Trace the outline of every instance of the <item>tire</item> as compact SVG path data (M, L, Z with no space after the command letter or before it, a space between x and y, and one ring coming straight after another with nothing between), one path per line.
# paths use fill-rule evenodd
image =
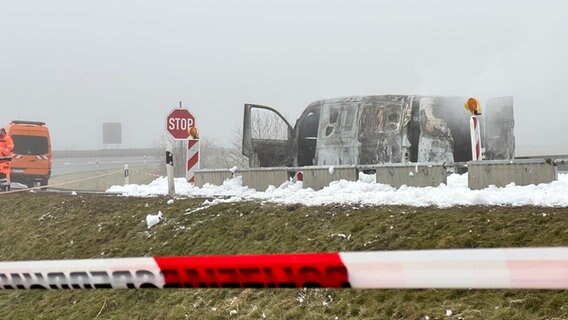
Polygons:
M35 182L33 181L29 182L27 182L26 185L28 188L32 188L35 187Z
M44 179L40 180L40 185L42 190L43 190L47 189L48 181L48 179Z

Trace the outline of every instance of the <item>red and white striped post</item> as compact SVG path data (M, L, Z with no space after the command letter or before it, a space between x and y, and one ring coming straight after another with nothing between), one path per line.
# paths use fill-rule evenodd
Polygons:
M470 131L471 137L472 157L472 161L477 161L482 160L481 143L480 126L480 122L478 117L474 115L472 115L470 119Z
M478 161L483 160L482 149L481 134L480 125L480 119L476 116L481 115L481 108L480 104L478 100L474 98L469 98L464 105L467 110L471 113L470 124L471 145L472 155L472 161Z
M187 182L194 184L195 182L195 172L199 167L199 154L200 148L199 137L198 132L196 127L189 128L190 139L188 140L187 151L187 158L186 178Z

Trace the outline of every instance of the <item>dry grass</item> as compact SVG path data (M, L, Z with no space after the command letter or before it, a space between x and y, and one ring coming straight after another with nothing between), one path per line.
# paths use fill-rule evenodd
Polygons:
M568 208L502 207L468 207L444 209L430 208L388 207L357 208L334 206L317 207L283 206L250 202L218 205L186 215L186 210L200 207L205 199L184 199L167 206L165 197L141 198L79 195L75 196L40 193L0 195L0 259L7 261L20 260L185 255L284 252L313 252L447 248L561 246L568 246ZM261 319L264 314L269 319L422 319L426 316L435 319L568 319L568 291L505 290L340 290L318 289L303 290L171 289L165 290L32 291L13 291L0 293L0 309L5 319ZM150 230L146 230L145 217L158 211L164 212L165 220ZM349 240L331 235L339 233L350 234ZM452 309L452 317L445 317L445 309ZM236 310L238 314L230 316L231 310Z

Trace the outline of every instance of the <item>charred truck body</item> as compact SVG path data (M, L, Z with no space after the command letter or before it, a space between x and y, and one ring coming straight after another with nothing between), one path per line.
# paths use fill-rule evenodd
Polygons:
M266 106L246 104L244 110L243 133L243 154L248 157L250 167L308 166L315 165L348 165L417 162L453 163L472 160L469 126L470 115L463 107L467 98L406 95L381 95L377 96L360 96L321 100L311 103L292 127L278 111ZM514 132L513 103L512 96L489 99L483 106L481 121L481 139L487 160L513 159L515 143Z

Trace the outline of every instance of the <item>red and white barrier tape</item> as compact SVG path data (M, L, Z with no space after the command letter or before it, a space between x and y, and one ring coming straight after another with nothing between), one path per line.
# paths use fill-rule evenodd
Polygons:
M339 288L343 287L362 288L507 288L568 289L568 247L552 248L480 249L421 250L407 251L288 254L176 257L132 258L7 262L0 262L0 289L83 289L106 288L283 288L316 287Z

